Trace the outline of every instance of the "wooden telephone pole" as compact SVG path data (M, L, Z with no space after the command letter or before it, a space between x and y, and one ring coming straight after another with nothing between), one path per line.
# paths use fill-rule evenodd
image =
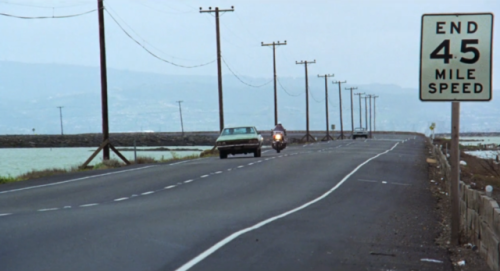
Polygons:
M362 108L361 99L362 97L360 96L366 94L364 93L356 93L353 95L358 95L359 97L359 107L360 124L359 128L362 128Z
M340 119L340 124L341 128L340 133L340 137L343 141L344 138L343 129L343 124L342 107L342 100L341 89L341 85L342 83L346 83L348 81L342 81L344 82L338 81L334 81L333 84L338 84L339 86L339 101Z
M261 41L261 46L273 46L273 63L274 83L274 125L276 126L278 123L278 119L277 100L277 79L276 66L275 47L278 46L283 45L287 45L287 43L285 39L284 43L277 42L273 42L269 44L265 44L262 42Z
M305 138L306 142L309 142L309 139L312 139L312 141L316 141L312 135L310 135L309 128L309 112L308 93L308 72L307 68L308 64L315 64L316 62L316 60L312 61L305 61L297 62L296 60L296 64L304 64L305 68L305 76L306 96L306 134L301 140L303 141Z
M335 75L333 74L327 74L323 75L318 75L318 77L324 77L325 79L325 99L326 117L326 136L321 140L324 141L335 140L330 136L329 131L329 119L328 100L328 92L327 83L328 77L332 77Z
M358 88L356 87L349 87L351 88L346 88L346 90L350 90L351 104L351 123L352 129L351 138L353 138L354 132L354 125L353 108L353 90L355 90Z
M220 41L219 18L219 12L234 12L234 6L232 6L231 9L219 9L217 6L214 11L210 6L208 10L203 10L200 6L200 13L215 13L216 25L216 31L217 53L217 57L218 79L218 84L219 104L219 113L220 131L224 130L224 123L223 102L222 79L222 74L221 51Z
M108 106L107 87L107 73L106 58L105 35L104 13L104 9L103 0L97 0L98 8L99 35L100 53L100 61L101 83L101 94L102 116L103 138L103 142L95 152L86 160L82 166L82 168L87 167L90 162L94 159L101 150L103 151L103 161L110 160L110 148L121 159L128 165L131 163L110 143L109 136Z

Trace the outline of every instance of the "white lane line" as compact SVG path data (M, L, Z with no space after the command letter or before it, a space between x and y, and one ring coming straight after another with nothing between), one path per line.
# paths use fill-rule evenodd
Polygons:
M0 194L16 192L26 190L51 186L69 183L84 180L101 177L104 176L113 175L122 173L134 171L146 169L152 167L156 167L156 165L150 165L152 166L147 166L139 168L131 169L120 171L113 172L84 177L75 179L72 179L64 181L47 184L41 185L32 186L28 187L10 190L2 191L0 191Z
M63 209L68 209L72 208L72 206L64 206Z
M12 215L12 213L2 213L4 214L0 214L0 217L5 216Z
M200 176L200 178L205 178L210 176L208 175L204 175Z
M265 153L269 151L270 150L265 150L267 151L263 151L260 153Z
M41 209L37 210L40 212L53 211L60 209L58 208L46 208L45 209Z
M194 181L195 180L192 179L184 181L184 183L189 183Z
M243 168L245 166L241 165L236 168Z
M367 139L365 139L364 141L366 144L367 140Z
M227 171L231 171L233 169L230 168L228 169L227 170Z
M222 171L219 171L215 172L215 174L219 174L224 173Z
M124 198L120 198L113 200L116 202L126 200L130 198L126 197L122 197Z
M250 166L254 164L255 163L249 163L248 165Z
M150 191L146 192L140 194L142 195L149 195L155 193L154 191Z
M92 203L90 204L86 204L78 206L80 207L84 207L82 208L96 206L100 204L97 203Z
M346 144L346 146L349 146L355 143L353 142Z
M386 181L382 181L382 184L387 184L387 182Z
M227 237L223 239L200 254L177 269L175 271L185 271L189 269L200 262L219 249L233 240L242 235L248 232L252 231L272 222L279 219L301 210L325 198L337 189L362 167L366 164L382 155L383 155L393 150L399 143L396 143L393 147L368 159L364 162L359 165L347 175L336 185L332 188L317 198L298 207L276 216L267 219L256 224L252 226L238 231L233 233Z
M377 183L380 181L372 180L362 179L358 179L358 181L366 182L370 182Z
M261 160L260 160L255 163L261 163L263 161Z
M176 187L175 185L171 185L164 188L165 189L170 189Z
M270 159L270 158L266 158L265 161L271 160Z

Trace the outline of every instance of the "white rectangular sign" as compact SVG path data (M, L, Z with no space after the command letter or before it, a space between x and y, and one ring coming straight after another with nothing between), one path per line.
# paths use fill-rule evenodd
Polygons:
M426 14L422 15L420 59L420 100L425 101L490 101L492 97L492 57L493 13L488 13L469 14Z

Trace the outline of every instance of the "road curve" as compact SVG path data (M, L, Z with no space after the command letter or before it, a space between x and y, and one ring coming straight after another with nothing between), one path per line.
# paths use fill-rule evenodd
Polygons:
M252 156L231 156L227 159L207 158L170 164L140 165L115 170L78 173L0 186L0 270L312 270L452 270L445 251L433 245L438 220L433 211L435 202L428 190L425 139L417 136L401 135L381 135L374 140L341 140L289 147L279 154L267 149L259 159Z

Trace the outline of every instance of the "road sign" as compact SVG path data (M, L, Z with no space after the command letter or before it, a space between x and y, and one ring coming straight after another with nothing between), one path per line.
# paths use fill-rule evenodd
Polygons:
M465 14L426 14L422 15L421 30L420 67L420 101L490 101L492 97L492 63L493 13L467 13Z

